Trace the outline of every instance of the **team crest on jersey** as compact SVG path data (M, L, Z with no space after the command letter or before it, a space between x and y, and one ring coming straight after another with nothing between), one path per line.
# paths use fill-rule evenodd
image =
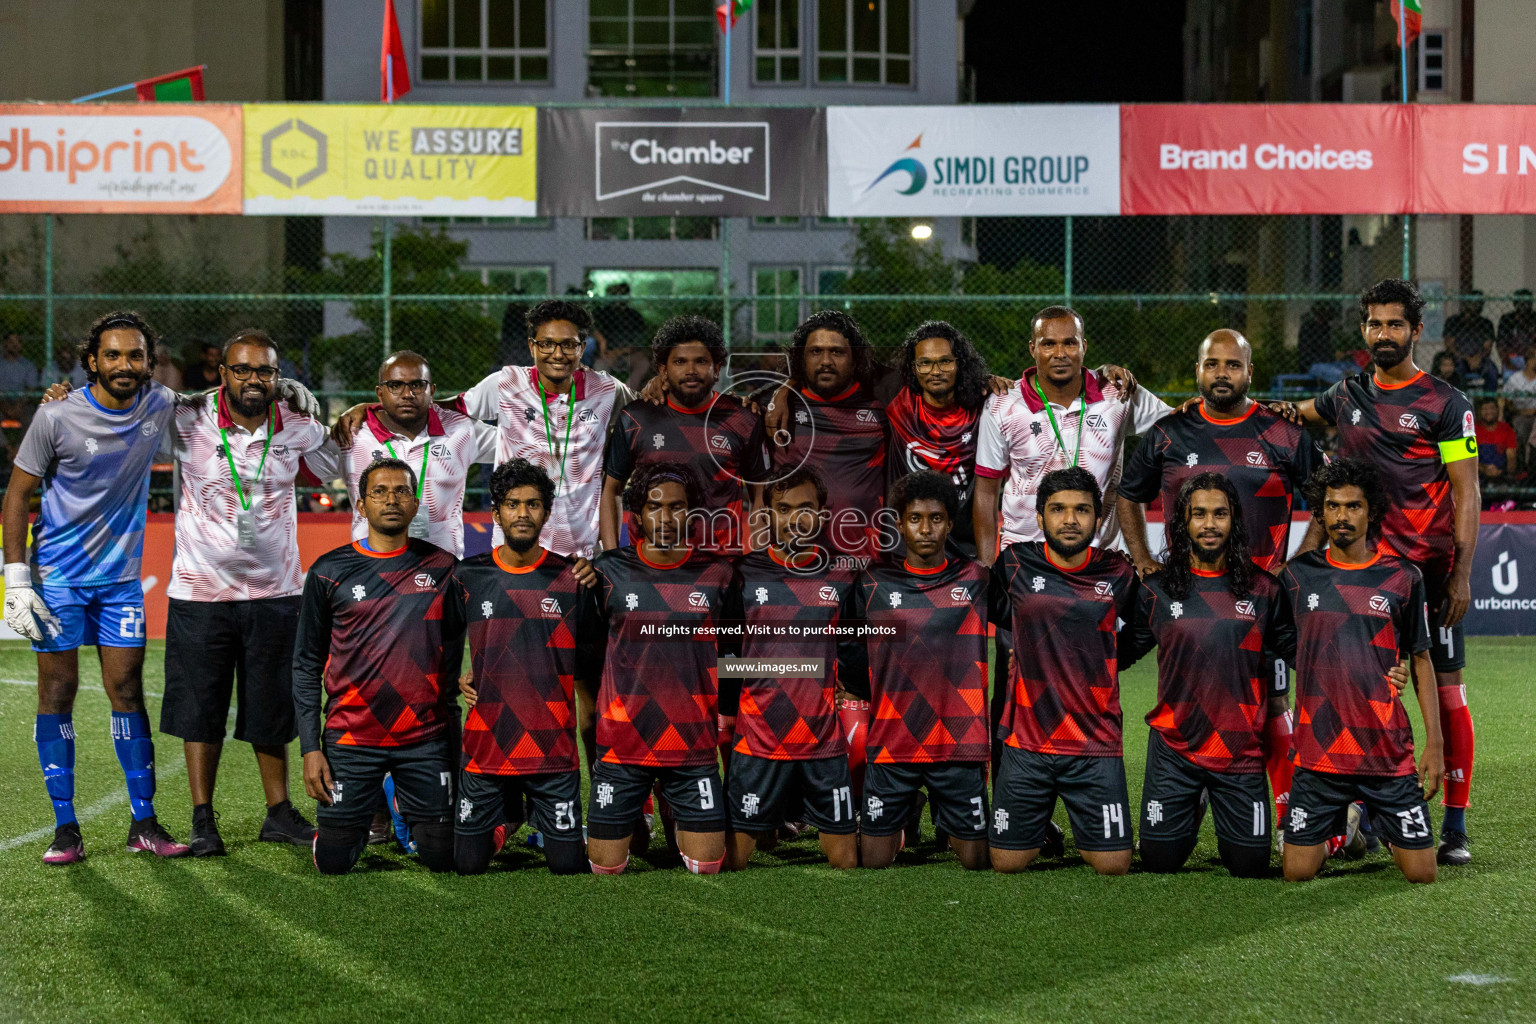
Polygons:
M1104 418L1098 414L1089 414L1085 421L1088 428L1093 429L1103 429L1106 425Z
M902 599L902 595L898 592L893 591L889 595L889 603L891 608L895 608L900 607Z
M658 450L664 448L666 439L664 434L660 433L654 433L652 439L653 447Z
M795 419L797 424L803 425L809 423L809 414L804 410L797 410L795 413Z
M434 577L427 573L418 573L413 577L413 581L418 587L425 588L431 588L436 585Z
M354 601L363 601L366 597L366 588L360 584L353 586L351 591Z
M873 423L877 422L877 418L873 409L859 409L856 414L856 421L863 423Z
M94 456L99 451L99 445L96 439L92 437L87 437L84 441L84 447L89 455Z
M1236 612L1240 615L1252 618L1256 616L1256 607L1254 602L1250 600L1240 600L1235 603L1234 607Z
M430 451L433 456L440 458L447 458L449 451L447 444L438 443L430 445Z
M691 608L709 608L709 603L707 594L700 591L695 591L690 593L688 601Z
M970 592L968 587L960 586L952 588L949 595L952 600L958 603L968 603L971 598Z
M1400 426L1408 430L1419 430L1419 424L1416 416L1412 413L1404 413L1399 416L1398 422Z
M1031 422L1030 427L1032 434L1039 435L1042 433L1042 427L1038 420Z
M639 599L637 594L630 592L625 595L625 605L627 610L636 610L638 607Z
M1037 593L1043 590L1046 582L1044 577L1038 575L1032 578L1031 586L1032 591Z
M1249 452L1246 456L1246 462L1251 466L1262 468L1266 468L1267 466L1265 455L1262 451L1255 450Z
M288 446L284 445L273 445L270 450L271 454L280 458L285 457L288 453Z
M589 408L582 408L578 410L577 417L578 421L590 425L598 422L598 417L596 412Z
M1199 461L1199 457L1197 453L1190 452L1186 457L1186 467L1194 467L1198 465Z
M1319 595L1315 592L1309 594L1307 600L1307 608L1309 611L1318 609L1319 603Z
M1110 582L1101 580L1095 584L1095 592L1100 596L1109 596L1112 590L1112 586Z
M1389 611L1390 607L1388 599L1381 595L1374 595L1369 600L1369 607L1375 611L1384 613Z
M757 587L755 590L755 599L759 605L763 605L767 603L769 598L769 590L765 587Z
M973 436L973 432L964 432L961 437L961 444L968 444L971 440Z
M725 435L717 434L711 437L711 447L718 450L729 451L731 446L728 438Z
M1351 425L1358 425L1361 418L1361 412L1358 408L1351 411Z
M1474 437L1476 432L1474 414L1469 410L1464 413L1463 420L1463 437Z
M530 406L524 408L524 414L526 422L530 424L534 423L540 413L534 408Z
M1182 617L1184 610L1183 605L1181 601L1173 601L1170 606L1170 614L1172 618L1177 619Z
M492 617L494 609L493 601L487 600L481 603L481 611L484 618L488 619Z
M832 602L837 602L837 594L835 588L828 586L822 586L817 593L821 601Z
M143 436L148 437L152 436L158 433L160 429L158 423L153 420L147 420L140 426L140 431Z
M559 616L562 612L560 605L557 599L552 597L546 597L541 600L541 611L546 615Z

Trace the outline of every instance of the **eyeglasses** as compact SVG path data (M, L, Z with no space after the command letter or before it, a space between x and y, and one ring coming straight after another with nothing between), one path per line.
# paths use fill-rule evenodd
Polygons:
M421 379L407 381L392 380L381 382L378 386L385 389L393 396L398 396L407 390L414 395L423 395L433 386L429 381Z
M244 364L236 364L223 367L228 371L238 380L247 380L254 374L262 383L269 383L277 378L279 374L279 369L271 366L261 366L255 367Z
M367 497L371 500L386 503L392 500L401 501L414 498L414 492L412 488L403 486L390 488L384 485L379 485L371 488L367 493Z
M534 348L540 355L552 355L557 348L562 355L573 356L582 352L585 347L585 342L580 340L568 341L539 340L533 342Z
M915 361L914 367L917 373L928 373L938 370L949 370L955 367L957 360L953 357L942 357L937 359L919 359Z

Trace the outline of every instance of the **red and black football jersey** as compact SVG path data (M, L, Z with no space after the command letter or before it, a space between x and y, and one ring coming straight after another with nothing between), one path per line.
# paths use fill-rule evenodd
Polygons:
M395 553L376 553L355 542L323 554L310 569L305 582L294 652L293 685L302 752L321 750L320 689L325 691L324 738L334 743L370 747L406 746L433 738L444 730L449 707L456 701L464 632L456 616L444 617L457 559L423 540L413 539Z
M740 650L745 658L823 659L824 678L743 678L735 729L737 752L775 760L809 760L844 754L847 749L835 706L840 654L847 656L849 644L828 633L799 639L777 636L781 626L792 623L810 632L846 623L852 618L853 571L829 566L830 558L810 551L798 567L787 564L773 549L750 554L738 562L745 631ZM753 634L753 626L773 629L773 634Z
M498 549L461 561L455 575L452 610L466 621L476 702L465 718L462 740L462 768L471 773L491 775L532 775L578 769L573 702L577 617L581 592L567 558L546 550L537 563L517 569L502 562Z
M1325 421L1338 427L1340 455L1367 459L1379 467L1391 501L1382 529L1382 542L1387 552L1409 560L1436 575L1450 574L1454 559L1454 503L1446 463L1477 456L1474 413L1465 394L1447 383L1422 371L1402 384L1385 385L1370 372L1340 380L1315 400L1316 411Z
M1011 603L1014 656L1010 680L1013 692L1002 725L1006 745L1047 754L1122 757L1122 713L1119 698L1116 619L1131 620L1140 583L1130 562L1119 552L1095 548L1087 561L1076 570L1061 568L1050 555L1043 541L1009 544L998 559L997 569Z
M868 763L982 762L990 759L990 745L986 699L988 623L1002 595L993 588L990 571L976 561L953 557L933 570L914 569L899 561L878 561L868 566L857 578L852 611L871 628L894 627L898 632L891 638L872 637L865 641L868 666L867 688L872 708L866 747ZM853 693L862 690L861 680L850 680Z
M694 410L669 401L662 405L634 401L622 411L609 438L604 472L607 476L626 481L637 467L659 462L684 463L691 467L704 489L705 508L698 512L695 542L711 551L738 552L746 546L745 488L748 483L761 483L768 478L768 459L762 420L731 395L717 394ZM630 536L638 536L632 522Z
M787 447L773 446L773 470L778 476L806 464L818 473L827 488L829 516L823 536L839 552L868 559L877 553L875 513L884 505L888 421L882 403L867 389L857 383L835 398L822 399L810 388L788 398L793 424L793 439Z
M1403 706L1386 677L1393 665L1431 647L1424 583L1419 570L1406 561L1379 552L1372 561L1354 566L1333 561L1328 550L1307 552L1290 560L1280 576L1297 625L1295 721L1291 757L1301 767L1324 773L1391 776L1414 775L1412 729Z
M1238 488L1251 557L1262 570L1275 571L1285 560L1294 497L1320 460L1318 448L1306 430L1254 402L1242 416L1232 419L1216 418L1201 403L1187 413L1174 413L1158 421L1128 459L1119 486L1120 494L1135 502L1149 503L1161 493L1164 518L1172 516L1180 487L1190 477L1205 471L1219 471Z
M960 492L961 503L950 539L968 548L974 544L972 513L974 495L978 424L982 409L968 411L958 406L940 412L927 407L922 398L904 387L886 406L889 429L887 460L887 487L912 472L931 470L947 476Z
M1228 574L1194 570L1190 592L1177 600L1167 593L1163 572L1142 579L1134 614L1123 629L1118 651L1120 670L1127 668L1153 645L1157 647L1158 679L1157 703L1146 719L1172 749L1200 767L1223 773L1248 774L1264 771L1263 735L1267 698L1274 692L1263 651L1271 651L1289 660L1294 656L1295 634L1288 602L1274 576L1259 571L1247 596L1239 599L1231 592Z
M680 563L668 566L648 561L636 545L601 553L593 562L600 578L595 588L584 591L578 637L583 679L600 679L597 700L597 756L608 763L670 767L713 764L716 760L718 696L717 646L733 651L736 647L716 634L718 624L740 620L739 590L730 561L695 549Z

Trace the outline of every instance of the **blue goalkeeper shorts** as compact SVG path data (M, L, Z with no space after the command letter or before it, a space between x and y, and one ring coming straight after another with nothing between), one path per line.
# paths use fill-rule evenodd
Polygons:
M57 631L42 623L44 641L31 643L34 652L59 653L85 646L110 647L144 647L146 631L142 584L137 580L95 586L50 586L45 583L36 590L61 626Z

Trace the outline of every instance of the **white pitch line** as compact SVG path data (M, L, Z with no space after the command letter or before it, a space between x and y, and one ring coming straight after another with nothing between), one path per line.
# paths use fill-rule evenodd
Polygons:
M1489 974L1465 973L1448 977L1447 981L1478 986L1488 986L1512 981L1513 979L1501 976Z

